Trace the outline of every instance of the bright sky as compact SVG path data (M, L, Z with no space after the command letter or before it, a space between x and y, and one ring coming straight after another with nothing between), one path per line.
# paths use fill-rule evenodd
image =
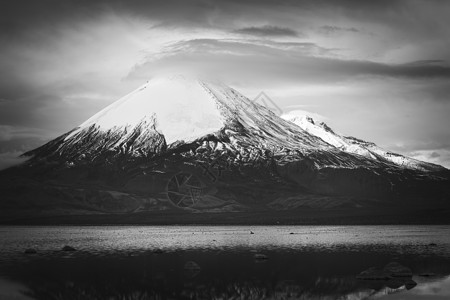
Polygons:
M40 145L80 124L101 109L144 83L155 75L165 72L210 72L251 99L264 90L285 112L297 110L306 111L324 118L335 131L370 141L390 150L450 167L450 65L450 1L430 0L390 0L368 1L355 0L277 1L260 0L250 1L187 1L183 0L145 1L108 1L66 0L48 1L0 0L0 167L12 163L17 155Z

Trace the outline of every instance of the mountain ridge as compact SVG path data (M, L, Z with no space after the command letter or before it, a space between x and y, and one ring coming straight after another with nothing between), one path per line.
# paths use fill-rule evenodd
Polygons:
M285 118L297 125L301 128L343 151L349 153L356 154L378 160L392 162L397 165L403 167L416 169L424 171L430 171L434 172L443 171L445 168L439 165L421 161L399 154L379 148L374 142L369 142L350 136L343 136L336 133L325 123L323 122L316 124L313 118L306 115L293 117L286 115Z

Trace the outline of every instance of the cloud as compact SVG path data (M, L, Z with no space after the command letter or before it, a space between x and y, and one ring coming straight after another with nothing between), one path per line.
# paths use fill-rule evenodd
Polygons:
M324 25L319 28L319 31L324 33L325 34L329 35L338 33L343 32L358 33L361 31L353 27L342 27L336 26Z
M436 164L438 164L450 169L450 149L434 149L430 150L425 150L413 151L409 153L409 156L416 159Z
M437 152L433 152L430 154L430 158L435 158L442 157L440 156L442 155Z
M264 25L266 26L254 27L247 27L238 29L234 31L234 32L242 34L267 37L265 36L272 37L283 36L298 37L299 33L296 31L292 29L285 27L279 27L271 25Z
M290 84L298 82L307 83L327 83L332 84L366 76L418 79L450 78L450 67L445 64L430 63L398 64L391 64L360 60L332 58L333 50L320 47L313 43L279 43L272 41L267 43L259 40L202 39L192 39L171 44L162 52L155 56L149 56L147 62L138 65L130 72L129 77L148 78L159 72L176 71L176 70L201 72L211 74L221 74L223 78L245 81L252 80L261 84L284 82Z
M143 83L123 80L131 67L144 55L142 50L149 47L145 41L149 32L148 25L151 23L131 18L127 15L118 15L113 11L95 5L92 11L83 9L83 5L76 7L71 14L67 3L62 1L41 14L45 15L62 5L61 15L68 14L67 19L61 18L57 13L49 15L47 21L39 19L40 4L35 8L34 2L24 6L23 13L17 12L17 21L8 16L3 22L17 24L11 28L15 35L0 34L0 74L2 79L0 83L0 98L8 101L1 101L0 116L1 123L15 126L30 127L34 126L48 130L47 135L61 134L77 125L94 113ZM36 17L27 10L36 8ZM23 20L24 16L30 14L30 21Z
M20 157L20 155L24 153L21 152L8 152L4 153L0 153L0 170L1 170L14 166L18 165L26 161L29 158Z
M9 141L13 139L28 138L45 138L45 136L46 132L40 129L36 128L31 128L14 126L6 125L0 125L0 142Z

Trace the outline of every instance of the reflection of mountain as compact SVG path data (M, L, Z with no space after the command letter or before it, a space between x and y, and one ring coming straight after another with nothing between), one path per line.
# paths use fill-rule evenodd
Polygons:
M448 277L435 277L426 279L416 276L417 286L410 289L406 288L406 281L365 281L357 280L352 272L368 263L368 256L337 253L302 253L304 260L288 252L286 259L274 258L275 252L270 255L267 262L257 263L244 253L213 253L207 252L197 253L184 251L183 253L165 253L161 254L145 253L110 257L100 255L90 256L86 253L64 258L52 253L52 257L36 258L27 262L15 263L14 267L3 269L18 285L25 294L33 299L220 299L363 299L396 293L414 293L415 288L424 295L432 293L428 288L434 287L438 296L447 297L445 287L450 283ZM186 266L195 264L195 270L186 270ZM440 261L440 267L444 266L448 267L448 261ZM340 263L328 263L337 258L341 258ZM292 265L292 261L302 265ZM344 264L348 264L349 268L345 269ZM351 261L354 256L356 261ZM270 261L275 260L276 264Z
M164 299L171 296L175 299L289 299L322 299L326 300L339 299L366 299L371 296L380 296L402 291L402 289L395 290L385 287L378 290L373 290L369 288L356 288L356 291L345 293L339 291L340 286L327 286L328 291L319 291L324 286L317 286L315 290L310 290L303 287L292 282L279 282L274 286L268 287L269 282L235 281L237 282L230 282L219 291L215 286L197 286L190 284L174 293L166 286L155 285L154 290L148 286L137 287L120 285L113 287L107 283L103 286L97 286L98 290L89 286L73 284L68 286L64 285L59 286L52 284L44 284L40 287L34 286L24 294L37 300L52 299L87 299L100 299L106 296L109 299L127 299L131 300L150 299ZM336 284L345 283L341 280L335 280ZM55 294L60 295L60 298L51 298ZM337 288L335 293L333 288Z
M145 278L140 281L147 281L147 284L141 283L122 282L118 284L105 283L94 286L86 282L46 283L32 284L25 288L21 286L17 294L22 293L37 300L46 299L102 299L106 297L110 299L163 299L167 297L175 299L305 299L346 299L350 300L378 298L384 296L408 291L404 285L394 288L388 286L382 282L378 282L377 286L367 286L355 284L350 278L327 278L319 277L315 285L306 287L300 283L291 280L274 282L243 281L227 282L216 282L217 285L207 286L194 282L185 282L184 287L172 289L169 282L165 282L164 278ZM427 289L428 286L435 287L433 296L448 296L441 287L449 284L448 279L436 278L431 282L424 283L419 289ZM56 298L52 295L60 295Z
M347 148L338 146L316 133L278 117L267 109L250 101L236 91L222 84L176 76L154 79L101 111L73 130L39 148L24 154L31 158L24 165L1 172L2 212L5 217L47 215L123 213L134 213L167 211L183 213L188 212L259 212L316 209L330 213L330 208L341 210L338 215L359 215L378 210L380 214L403 214L413 220L416 213L426 208L442 213L448 206L449 188L449 171L438 166L391 155L355 139L333 136L348 144ZM168 186L172 178L180 173L192 175L199 180L201 188L196 190L196 194L183 198L198 199L188 204L183 199L181 207L168 196ZM289 221L298 222L294 212ZM351 146L365 151L350 151ZM327 128L321 127L325 132L332 133ZM264 215L259 215L258 220L265 219Z

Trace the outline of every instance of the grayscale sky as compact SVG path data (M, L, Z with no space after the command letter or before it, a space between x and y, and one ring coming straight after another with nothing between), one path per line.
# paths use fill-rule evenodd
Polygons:
M0 168L15 162L15 157L73 128L98 111L159 73L198 71L212 73L251 99L264 90L285 112L306 111L323 119L337 132L375 142L381 147L417 158L450 167L450 0L379 0L375 1L349 0L282 1L254 0L201 1L173 0L156 1L20 0L0 0Z

